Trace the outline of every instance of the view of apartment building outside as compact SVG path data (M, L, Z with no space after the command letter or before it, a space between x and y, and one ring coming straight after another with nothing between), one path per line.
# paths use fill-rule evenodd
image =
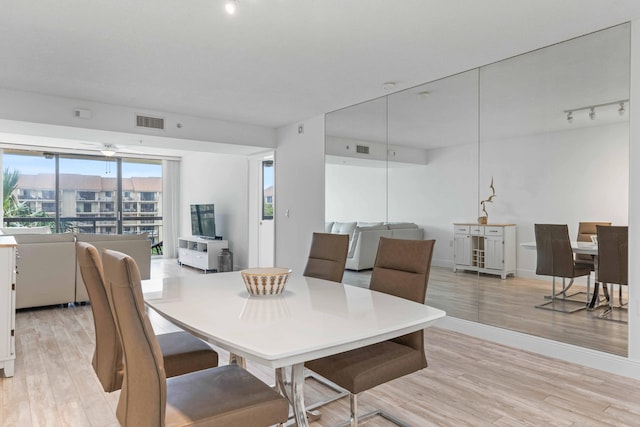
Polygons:
M4 227L43 225L51 226L53 232L68 232L110 234L130 234L147 233L153 244L162 241L162 180L160 161L139 163L132 160L127 161L86 157L59 157L56 174L55 163L44 157L35 157L31 154L13 153L4 153L3 166L5 174L5 188L7 187L6 176L17 175L10 195L5 195L4 206ZM13 197L14 209L8 208L7 196ZM76 170L80 173L61 172Z

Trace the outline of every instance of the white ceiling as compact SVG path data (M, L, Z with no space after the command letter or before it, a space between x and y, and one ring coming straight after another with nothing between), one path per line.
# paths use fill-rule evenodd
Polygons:
M236 16L225 15L222 0L116 0L105 2L84 0L38 1L0 0L0 86L92 101L274 127L285 125L388 93L382 89L382 82L395 81L397 91L586 33L640 17L640 0L482 0L241 0Z

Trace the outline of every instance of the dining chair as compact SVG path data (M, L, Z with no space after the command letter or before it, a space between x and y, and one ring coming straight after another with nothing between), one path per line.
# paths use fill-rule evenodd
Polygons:
M592 299L589 305L590 310L596 307L601 303L605 301L608 302L610 297L606 286L602 285L602 292L605 299L601 299L599 295L600 283L598 279L598 272L595 263L595 257L593 255L585 254L575 254L574 260L579 267L587 267L594 272L594 282ZM601 221L602 222L579 222L576 242L592 242L592 236L596 236L597 233L596 228L598 225L603 226L609 226L613 223Z
M340 425L356 427L359 421L377 415L381 416L397 425L407 426L402 420L380 409L358 416L358 394L382 384L428 367L424 347L424 334L421 330L403 336L349 351L306 362L305 366L349 391L350 397L350 420ZM435 240L406 240L381 237L370 282L370 289L403 298L423 304L425 300Z
M343 277L349 248L349 234L325 233L313 232L312 239L308 260L303 273L303 276L322 279L340 283ZM318 374L310 370L306 369L304 375L305 379L311 378L336 392L334 394L308 407L308 414L311 419L317 419L319 415L312 411L316 408L322 406L346 396L348 391Z
M537 308L541 308L568 313L572 313L586 308L590 302L590 267L577 264L574 258L568 231L568 226L564 224L534 224L536 244L537 260L536 274L541 275L552 276L552 292L547 302L534 306ZM587 276L586 302L570 298L585 292L576 292L569 295L568 291L574 283L574 278L583 276ZM556 277L562 277L562 289L556 293ZM565 302L580 303L580 306L569 309L563 306ZM562 303L562 307L555 307L558 300ZM570 278L570 282L566 284L566 278Z
M125 373L116 411L117 418L122 426L167 426L186 425L240 427L266 426L283 423L287 420L289 405L287 400L267 385L238 365L229 365L201 370L170 378L166 378L162 353L146 312L143 298L139 271L134 260L127 255L116 251L105 249L103 253L106 292L117 330L122 342Z
M592 242L591 236L597 235L597 226L611 226L612 222L579 222L577 236L576 240L579 242ZM586 265L590 267L591 271L595 271L594 264L594 260L593 256L586 254L575 254L575 258L576 264L582 265Z
M314 232L312 236L311 248L306 266L303 273L304 276L318 278L336 282L341 282L343 278L348 251L349 241L349 235L345 234L340 234L322 233Z
M628 226L597 226L598 254L598 277L604 288L611 284L609 303L608 308L598 317L610 320L618 320L613 318L614 301L613 284L619 284L619 304L616 308L624 308L625 304L622 299L622 286L628 286Z
M82 277L86 286L94 319L95 335L95 346L92 364L94 370L105 392L112 392L121 388L124 372L122 348L107 297L105 286L103 265L97 250L92 244L84 242L76 242L76 254ZM205 342L184 331L161 334L157 336L164 362L165 374L170 377L198 370L214 367L218 365L218 354Z

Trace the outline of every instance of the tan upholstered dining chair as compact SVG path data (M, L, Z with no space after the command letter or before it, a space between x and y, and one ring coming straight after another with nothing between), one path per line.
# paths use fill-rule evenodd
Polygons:
M576 240L579 242L592 242L591 236L597 235L597 226L611 226L612 222L579 222L577 236ZM590 267L592 272L594 269L594 260L592 256L587 254L575 254L575 260L577 265L581 266L586 265Z
M570 313L586 308L590 302L590 278L591 268L587 266L581 266L575 262L568 231L568 226L564 224L534 224L536 244L537 259L536 274L541 275L552 276L552 293L548 301L534 307ZM583 276L587 276L586 302L570 298L583 292L579 292L569 295L568 291L574 283L574 278ZM556 293L556 277L561 277L563 281L562 289ZM570 309L563 306L565 302L578 303L578 306ZM556 306L556 302L562 302L562 306ZM569 283L564 282L567 278L571 279Z
M619 284L619 304L616 308L623 308L625 305L622 298L622 286L628 286L628 226L597 226L598 254L598 277L604 288L610 285ZM614 297L613 288L609 293L609 307L598 317L610 320L617 320L612 317L614 306Z
M337 282L341 282L344 274L349 242L349 235L345 234L339 234L323 233L313 232L312 241L308 260L303 275L309 277L313 277Z
M350 395L350 425L356 426L358 421L375 415L380 415L398 425L407 425L399 419L382 410L373 411L361 416L357 415L357 394L392 380L425 368L427 364L424 348L424 336L422 330L407 335L361 348L307 362L305 366L349 391ZM370 283L370 289L404 298L421 304L425 302L434 244L435 240L405 240L381 237Z
M270 387L237 365L227 365L198 371L166 379L161 350L146 313L142 294L139 270L134 260L123 253L105 249L103 253L103 260L107 295L123 348L125 373L116 413L117 418L122 426L168 426L181 425L240 427L267 426L285 422L288 417L288 401Z
M579 268L587 267L595 273L595 277L592 300L588 307L595 307L602 301L599 301L599 281L596 269L594 256L587 254L575 254L575 263ZM602 222L579 222L576 242L592 242L591 237L597 235L597 226L609 226L613 223L601 221ZM610 300L607 287L603 285L602 290L606 301Z
M122 348L106 294L103 268L99 253L93 245L83 242L76 242L76 254L80 269L89 297L94 320L95 334L95 347L92 363L95 372L104 390L110 392L120 389L124 372ZM181 331L157 335L157 337L163 358L166 376L170 377L183 374L197 370L218 366L218 354L208 344L186 332Z
M311 248L306 266L303 275L307 277L313 277L340 283L343 277L349 248L349 234L322 233L314 232L312 236ZM308 415L313 419L317 419L319 414L311 411L315 408L322 406L346 396L348 391L327 380L327 379L307 369L305 372L305 378L312 378L335 391L336 393L310 406Z

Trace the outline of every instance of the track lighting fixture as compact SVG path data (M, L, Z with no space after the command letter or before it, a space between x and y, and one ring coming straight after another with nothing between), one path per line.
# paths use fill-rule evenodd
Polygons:
M596 120L597 114L596 109L607 111L611 111L613 109L605 107L610 107L615 105L618 106L617 111L620 116L624 115L626 110L624 105L630 101L627 99L612 102L593 105L586 106L563 111L566 116L567 123L572 123L575 117L575 114L584 111L588 111L588 117L592 120ZM605 113L605 118L607 115Z

